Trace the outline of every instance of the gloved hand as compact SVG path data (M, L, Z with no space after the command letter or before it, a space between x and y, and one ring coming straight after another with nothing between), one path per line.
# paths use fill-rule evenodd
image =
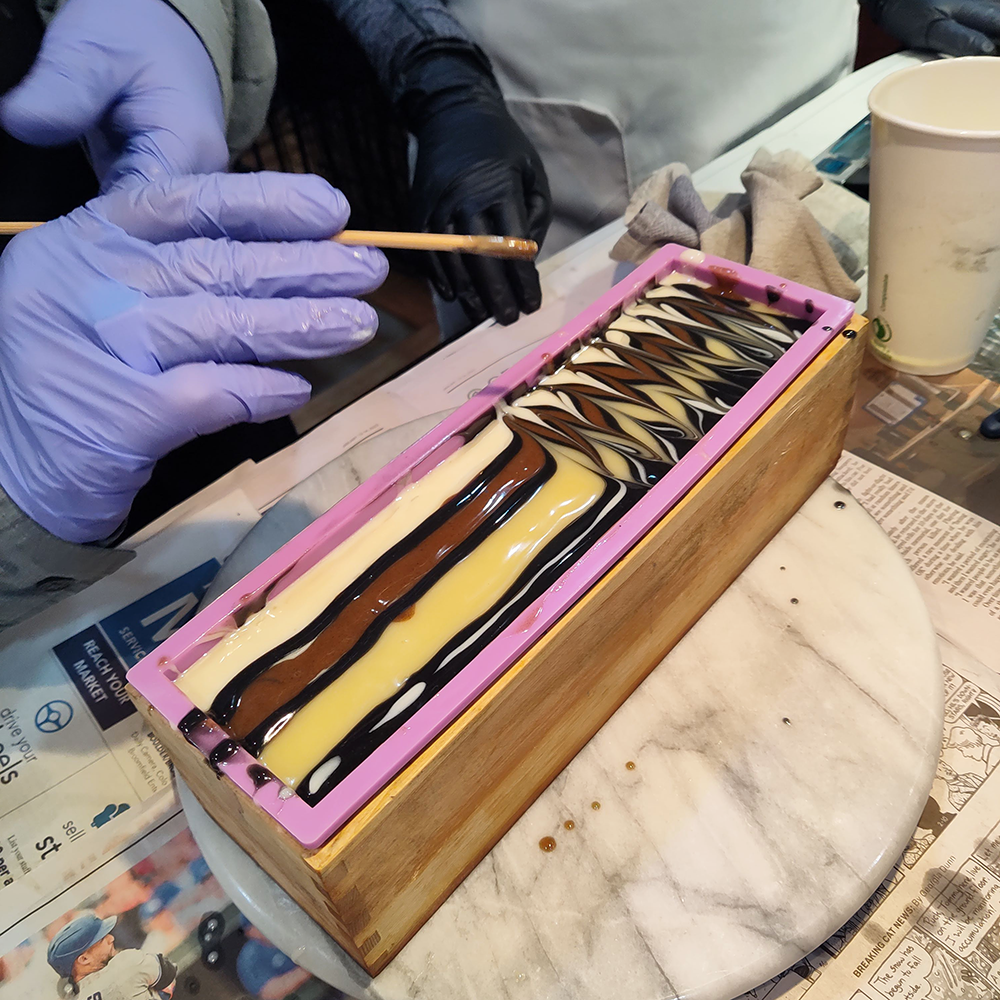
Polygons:
M350 213L345 198L317 176L263 173L179 178L153 186L129 185L94 200L68 215L16 237L0 257L0 485L27 515L62 540L85 542L106 538L124 521L136 492L147 482L156 459L193 438L242 421L262 422L288 413L309 399L310 384L298 376L254 363L334 355L367 343L378 325L373 309L352 297L376 288L388 272L384 256L374 249L344 247L325 239L341 229Z
M551 203L546 175L538 154L508 112L499 89L489 73L468 58L451 56L432 57L412 73L413 83L401 103L408 126L416 137L418 150L412 195L417 227L425 231L530 237L541 244L551 220ZM538 308L542 298L535 264L468 255L434 254L430 256L433 283L444 300L458 298L472 321L479 322L491 315L506 325Z
M228 160L220 85L211 58L193 28L164 0L68 0L47 28L37 60L24 80L0 101L0 124L17 139L36 146L63 145L84 136L103 192L127 176L153 182L177 175L225 170Z
M997 51L996 41L1000 38L1000 3L995 0L865 0L875 22L885 31L911 48L926 49L953 56L992 55Z

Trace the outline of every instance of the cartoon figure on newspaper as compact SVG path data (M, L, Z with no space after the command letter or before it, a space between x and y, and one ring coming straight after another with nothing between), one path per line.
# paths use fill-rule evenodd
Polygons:
M913 839L904 853L904 864L910 869L942 833L992 772L1000 765L1000 706L978 687L944 664L946 689L949 693L942 752L930 795L922 813Z

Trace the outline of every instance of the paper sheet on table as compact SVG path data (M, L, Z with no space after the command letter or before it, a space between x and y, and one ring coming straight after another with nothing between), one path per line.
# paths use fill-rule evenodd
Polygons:
M944 670L946 706L941 756L931 793L912 841L877 892L841 930L792 969L744 995L754 1000L795 999L808 995L808 1000L996 1000L1000 993L1000 744L1000 528L858 457L845 453L834 474L893 538L917 578L938 633Z
M297 966L242 917L209 870L181 816L177 817L79 884L60 909L41 922L23 922L23 933L0 952L0 1000L42 1000L59 996L59 976L47 963L48 942L64 925L88 909L103 919L114 918L115 957L94 977L84 976L78 984L80 1000L117 996L160 998L204 997L213 1000L340 1000L342 993L316 980ZM174 983L156 982L164 967L176 969Z
M57 910L79 880L103 866L137 840L180 812L166 754L141 720L125 693L125 670L190 618L221 564L260 516L242 493L236 492L175 524L137 548L136 558L116 573L6 633L0 643L0 847L0 955L24 933L20 923L29 915Z

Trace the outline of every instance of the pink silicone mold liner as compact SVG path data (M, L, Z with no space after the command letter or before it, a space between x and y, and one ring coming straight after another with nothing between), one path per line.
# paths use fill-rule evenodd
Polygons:
M232 628L234 613L264 593L277 594L393 499L403 484L416 480L463 444L461 432L494 409L494 404L522 384L532 384L552 358L561 359L568 347L603 328L621 307L637 299L650 283L674 271L728 288L748 299L765 302L795 317L815 320L805 333L675 467L511 625L314 807L274 780L257 789L247 769L257 761L242 749L217 767L308 849L320 846L458 716L676 504L846 325L853 313L853 304L742 265L668 245L514 366L297 535L130 670L127 679L174 727L195 707L172 681ZM216 725L196 742L205 755L228 735Z

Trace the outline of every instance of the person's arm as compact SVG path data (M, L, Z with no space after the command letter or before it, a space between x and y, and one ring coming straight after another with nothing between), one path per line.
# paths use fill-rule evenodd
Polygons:
M33 521L0 488L0 632L43 611L46 607L82 590L125 565L135 556L132 551L89 545L79 545L64 541L51 534Z
M543 240L551 218L551 202L545 170L535 149L509 114L487 58L440 0L325 0L363 50L418 146L412 196L415 226L426 231L507 235ZM432 267L431 277L441 297L449 301L458 297L472 321L480 321L492 314L502 323L514 322L520 312L533 312L541 303L540 283L533 263L510 263L488 258L427 254Z
M928 50L954 56L993 55L997 53L997 42L1000 38L1000 2L996 0L861 0L877 25L910 48Z
M301 968L295 968L283 974L276 976L267 982L260 990L258 994L258 1000L283 1000L306 985L312 978L311 974Z
M365 53L386 93L394 104L398 104L412 87L419 84L413 78L423 59L433 56L453 56L469 60L483 72L492 75L489 60L461 25L439 0L327 0L328 4Z
M38 58L26 78L0 101L0 117L6 130L25 143L44 146L59 145L84 137L103 190L129 177L152 181L187 173L207 173L226 168L230 153L246 148L263 126L275 79L276 59L268 18L259 0L39 0L39 8L50 19Z
M114 954L107 968L113 973L112 980L118 984L123 995L135 996L146 995L146 990L154 993L169 992L176 980L177 968L172 961L161 954L156 954L133 949L127 949Z
M246 149L263 128L276 78L276 55L268 17L261 0L163 0L175 9L195 31L211 58L220 86L229 149L234 155ZM44 18L49 19L68 0L35 0Z

